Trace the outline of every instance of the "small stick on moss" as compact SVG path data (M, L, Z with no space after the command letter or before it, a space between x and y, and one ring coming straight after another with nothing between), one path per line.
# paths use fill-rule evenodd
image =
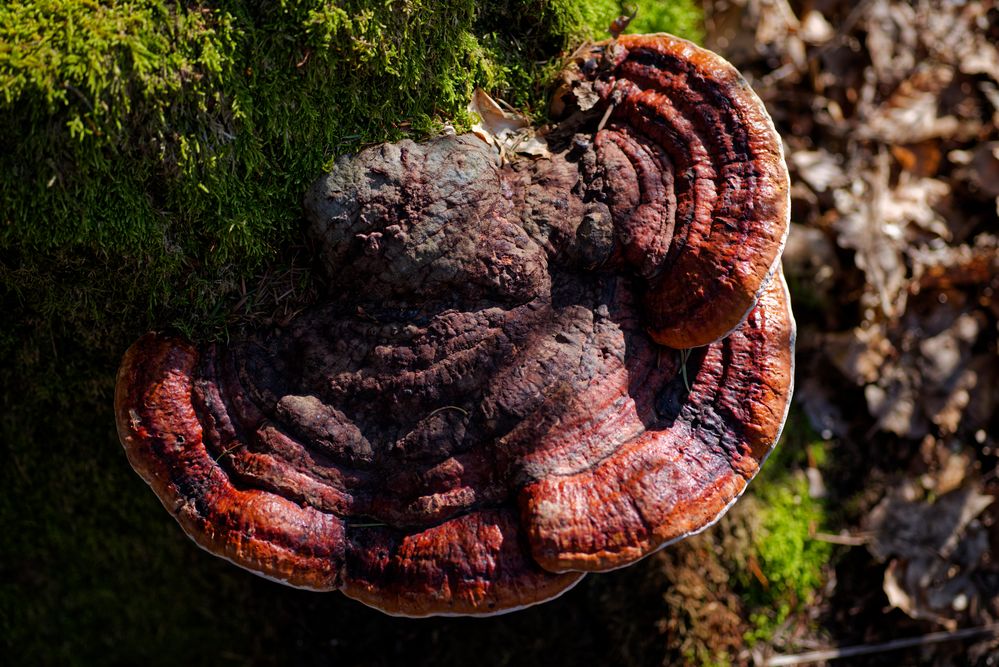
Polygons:
M622 3L621 10L626 13L619 16L611 22L609 30L613 40L617 40L620 35L626 30L632 20L637 16L638 10L637 5L630 3Z
M73 93L85 104L89 111L94 112L94 107L90 100L86 96L79 88L68 83L63 83L63 88Z
M616 89L609 95L609 104L594 133L594 136L602 130L610 118L617 105L624 100L624 94L620 89Z
M833 534L821 532L814 532L813 538L820 541L839 545L852 546L858 546L866 544L873 538L873 532L866 532L855 534Z
M765 575L760 566L758 561L754 555L750 554L747 564L747 567L752 575L756 578L764 590L769 590L770 586L768 578Z
M597 127L596 132L600 132L605 126L614 110L616 105L613 101L607 108Z

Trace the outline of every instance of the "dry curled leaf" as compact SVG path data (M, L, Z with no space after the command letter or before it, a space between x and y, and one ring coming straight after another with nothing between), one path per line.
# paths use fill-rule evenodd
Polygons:
M877 558L890 561L884 579L885 592L891 604L914 618L931 620L952 628L956 626L956 618L971 607L980 604L981 591L974 575L988 549L988 534L977 518L994 500L992 496L981 494L974 482L942 496L933 501L923 498L913 483L907 482L889 493L871 512L867 519L867 527L875 534L868 547Z
M527 117L512 111L506 111L490 96L484 90L476 88L467 110L481 119L471 128L471 132L499 150L501 161L511 152L535 157L549 157L550 153L546 141L538 135Z

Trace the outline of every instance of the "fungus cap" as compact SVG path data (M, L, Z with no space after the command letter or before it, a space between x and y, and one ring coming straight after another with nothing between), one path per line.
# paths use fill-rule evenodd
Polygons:
M551 157L501 162L493 148L472 135L378 146L341 160L305 197L309 228L332 286L326 298L282 328L251 332L227 345L197 345L173 336L146 334L125 353L115 397L118 432L130 461L189 535L202 547L267 577L307 589L336 590L394 615L485 614L507 611L555 597L587 573L624 565L713 523L742 492L779 437L792 390L794 327L783 277L775 271L787 226L787 182L778 138L759 102L734 70L715 55L668 35L630 36L591 48L570 71L562 100L578 110L550 135ZM588 90L597 97L592 105L578 104Z

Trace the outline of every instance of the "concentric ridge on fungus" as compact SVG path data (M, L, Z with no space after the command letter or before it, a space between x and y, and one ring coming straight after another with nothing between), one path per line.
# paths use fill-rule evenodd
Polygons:
M333 287L325 299L281 329L258 331L228 345L196 345L172 336L148 333L124 354L116 394L117 427L130 461L199 545L253 571L295 586L342 592L391 614L495 614L555 597L588 572L617 568L712 524L744 490L779 437L791 393L794 327L778 262L787 227L788 185L779 139L761 104L738 74L718 56L669 35L633 36L589 48L568 71L558 101L566 117L548 137L552 156L501 163L493 149L473 135L382 145L344 159L306 195L309 228Z

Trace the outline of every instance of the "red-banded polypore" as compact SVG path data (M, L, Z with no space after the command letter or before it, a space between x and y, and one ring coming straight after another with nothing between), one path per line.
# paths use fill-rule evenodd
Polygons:
M567 71L557 101L563 122L547 134L549 155L499 160L495 148L473 135L382 145L340 160L305 198L309 227L332 287L323 300L282 328L252 332L227 345L197 345L169 335L147 334L127 350L115 396L119 433L130 461L189 535L204 548L263 575L295 586L342 592L391 614L495 614L555 597L588 572L618 568L710 525L737 499L777 441L792 391L794 327L779 261L788 224L788 181L779 138L760 102L737 72L718 56L669 35L629 36L583 49Z

